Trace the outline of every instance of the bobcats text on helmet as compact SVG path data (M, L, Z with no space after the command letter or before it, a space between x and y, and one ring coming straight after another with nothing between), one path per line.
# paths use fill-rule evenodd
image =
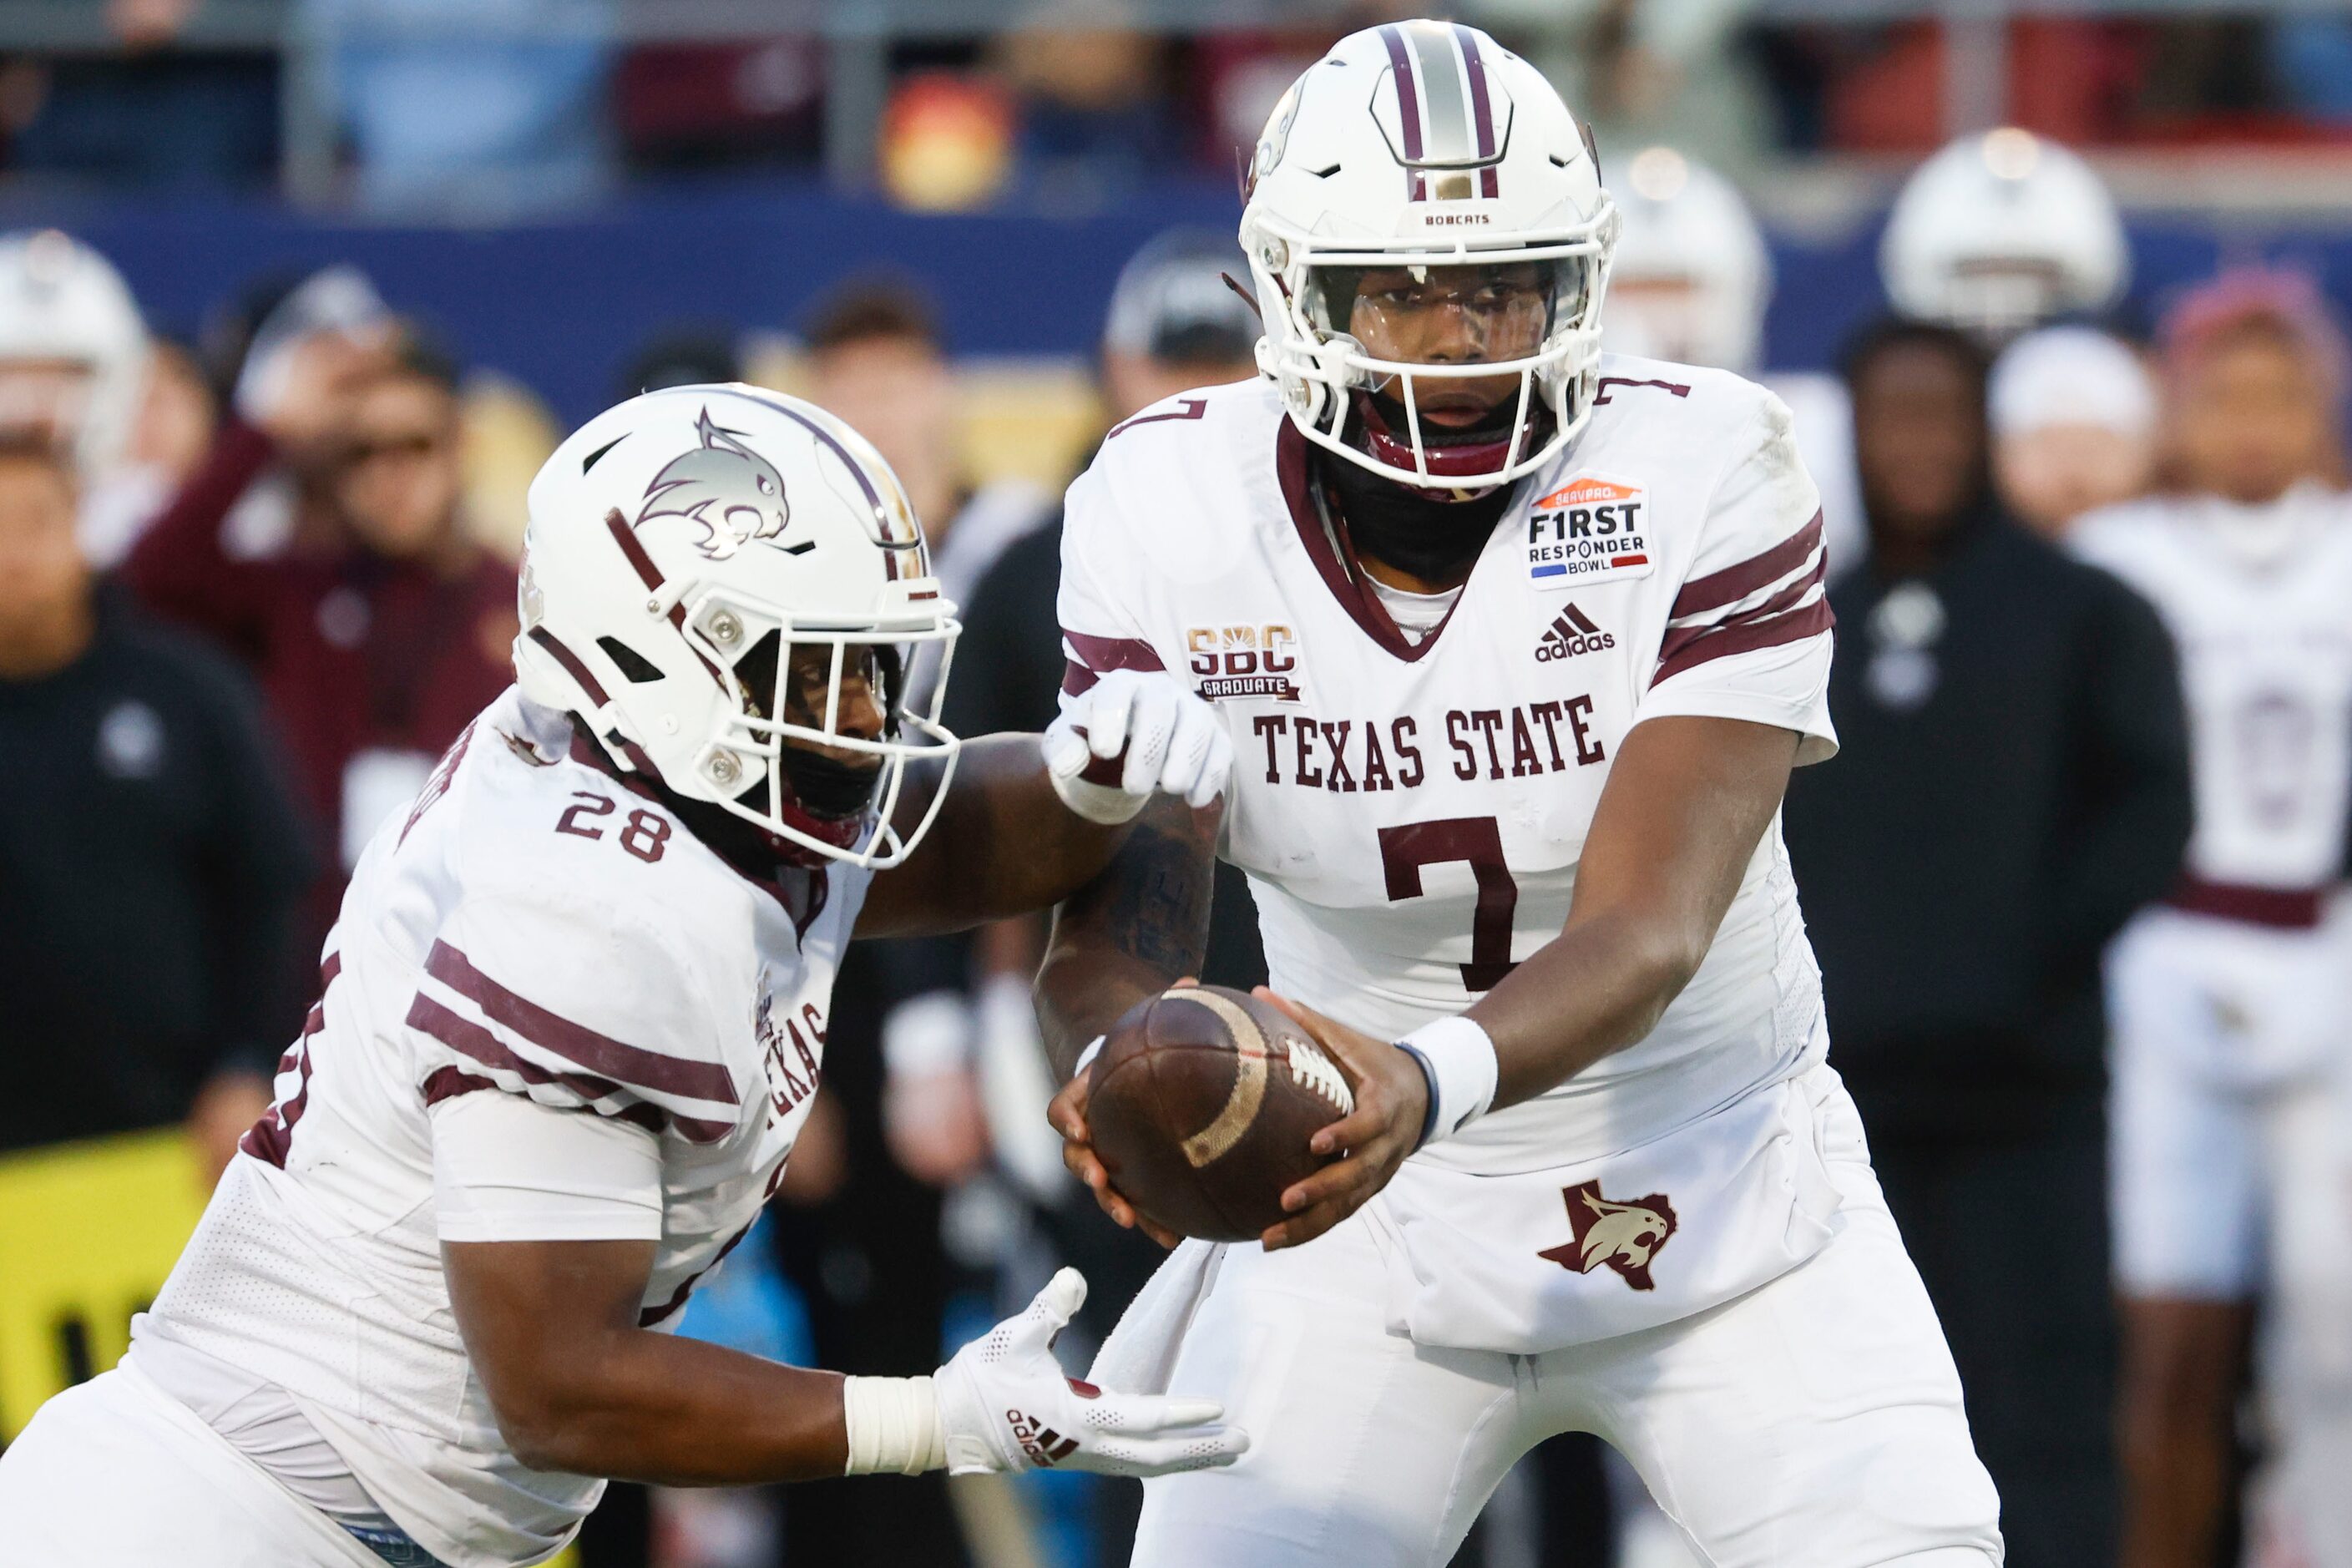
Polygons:
M1290 418L1311 442L1397 481L1432 489L1489 488L1535 470L1569 442L1589 419L1599 354L1599 316L1617 222L1586 133L1540 73L1475 28L1432 20L1374 26L1347 37L1297 80L1277 105L1255 150L1241 232L1266 325L1258 363L1280 385ZM1542 281L1541 311L1524 345L1446 362L1377 357L1352 330L1356 281L1368 269L1410 268L1413 278L1504 267L1525 268ZM1516 375L1518 386L1507 434L1474 447L1428 439L1420 410L1434 382ZM1402 429L1373 411L1375 392L1402 405Z
M1622 229L1612 261L1603 340L1617 352L1753 374L1761 363L1763 319L1772 289L1772 267L1763 235L1743 195L1727 178L1669 147L1654 146L1639 152L1627 165L1615 191Z
M894 473L863 437L814 405L747 385L686 385L636 396L588 422L550 457L530 488L515 664L526 696L577 715L614 762L682 796L721 806L812 856L879 868L902 862L928 828L947 787L942 777L929 813L905 832L891 825L909 763L928 755L952 764L958 741L938 722L949 655L961 628L931 574L920 530ZM787 692L795 650L820 649L830 667L823 695L795 721ZM906 707L902 679L913 644L940 643L940 678L920 712ZM854 733L845 723L845 680L865 674L886 717L879 737ZM870 786L843 757L854 754L879 760Z
M144 390L149 351L147 333L131 294L114 267L94 249L55 229L0 237L0 428L36 428L68 447L85 476L102 475L121 459L131 439Z
M2130 256L2113 198L2095 172L2075 153L2019 128L2004 128L1952 142L1918 168L1898 195L1881 245L1880 268L1889 298L1904 313L2000 339L2060 314L2101 311L2116 302L2128 283Z

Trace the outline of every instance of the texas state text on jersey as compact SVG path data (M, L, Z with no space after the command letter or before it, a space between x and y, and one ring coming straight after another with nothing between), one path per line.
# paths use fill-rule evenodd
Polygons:
M1672 714L1748 720L1797 731L1808 763L1835 750L1824 697L1831 647L1819 499L1792 447L1786 407L1759 387L1724 373L1612 356L1604 363L1591 423L1550 467L1523 480L1446 620L1417 645L1397 632L1315 495L1307 448L1264 381L1187 393L1118 429L1067 499L1061 609L1072 692L1117 668L1181 670L1224 714L1238 757L1220 852L1250 874L1276 988L1367 1031L1393 1037L1467 1005L1563 925L1582 845L1615 753L1636 722ZM1536 1101L1489 1116L1424 1157L1481 1170L1550 1167L1630 1145L1798 1068L1819 1051L1820 989L1777 827L1761 843L1706 962L1651 1037Z

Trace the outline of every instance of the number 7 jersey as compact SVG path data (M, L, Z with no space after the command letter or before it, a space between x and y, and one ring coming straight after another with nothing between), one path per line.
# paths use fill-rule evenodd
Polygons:
M1796 731L1802 763L1834 752L1825 696L1832 644L1819 499L1792 447L1789 410L1762 388L1723 372L1609 356L1588 428L1547 468L1522 480L1446 618L1416 644L1392 624L1328 513L1310 454L1265 381L1202 389L1157 405L1118 427L1067 496L1059 607L1071 695L1115 668L1177 670L1224 716L1237 754L1220 853L1249 874L1275 988L1358 1028L1391 1038L1465 1007L1563 927L1585 838L1621 745L1641 721L1674 715L1738 719ZM1649 1037L1535 1100L1488 1116L1424 1157L1493 1173L1549 1168L1633 1146L1813 1063L1824 1048L1820 987L1776 820L1758 849L1705 963Z

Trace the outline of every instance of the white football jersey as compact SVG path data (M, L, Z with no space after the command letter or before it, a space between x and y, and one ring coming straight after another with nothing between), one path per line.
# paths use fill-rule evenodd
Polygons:
M658 1139L664 1214L641 1323L672 1328L693 1287L750 1227L770 1193L818 1086L832 981L869 879L845 865L772 885L752 882L574 742L568 718L509 691L481 713L442 761L414 806L380 831L354 873L323 963L323 994L278 1073L276 1107L249 1134L141 1331L193 1346L285 1389L398 1525L454 1568L537 1560L557 1547L601 1497L603 1480L527 1470L506 1447L448 1300L436 1230L432 1106L450 1097L497 1092L638 1124Z
M2211 497L2151 499L2107 510L2081 521L2068 539L2083 557L2123 578L2154 604L2179 647L2191 742L2195 824L2187 860L2190 875L2205 882L2299 892L2321 889L2341 876L2352 752L2352 498L2315 486L2302 486L2266 507L2245 508Z
M1161 403L1116 429L1067 496L1060 607L1072 692L1116 668L1180 670L1225 717L1237 755L1220 852L1250 875L1275 988L1352 1026L1391 1038L1464 1008L1563 927L1594 807L1627 732L1643 719L1679 714L1736 718L1796 730L1808 763L1835 750L1824 694L1832 648L1818 496L1794 450L1786 406L1730 373L1608 355L1591 424L1550 466L1522 481L1448 616L1418 644L1398 633L1313 494L1307 447L1265 381L1203 389ZM1820 987L1777 825L1759 846L1706 961L1649 1037L1533 1101L1489 1115L1423 1157L1482 1173L1549 1169L1629 1147L1808 1066L1822 1048Z

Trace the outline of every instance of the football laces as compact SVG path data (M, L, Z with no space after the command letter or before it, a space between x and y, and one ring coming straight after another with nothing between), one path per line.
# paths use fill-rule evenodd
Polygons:
M1287 1065L1292 1079L1330 1102L1344 1117L1354 1110L1352 1091L1340 1069L1318 1046L1303 1038L1292 1038L1287 1045Z

